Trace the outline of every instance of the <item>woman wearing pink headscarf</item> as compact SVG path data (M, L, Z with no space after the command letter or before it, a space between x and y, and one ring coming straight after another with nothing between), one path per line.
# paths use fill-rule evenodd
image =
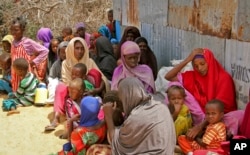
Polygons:
M151 93L155 93L155 86L153 74L151 69L146 65L139 65L138 63L140 58L140 54L141 54L139 46L134 42L130 41L126 41L126 42L122 44L121 49L121 56L122 64L115 68L112 79L111 88L113 90L117 90L118 88L118 84L120 81L121 80L127 77L137 77L143 84L146 91L146 92Z

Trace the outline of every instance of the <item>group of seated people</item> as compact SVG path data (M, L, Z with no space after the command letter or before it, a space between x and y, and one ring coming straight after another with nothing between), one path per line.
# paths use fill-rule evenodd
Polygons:
M0 91L8 93L8 98L3 101L3 110L8 111L7 115L19 113L18 106L29 106L34 104L35 91L39 83L44 82L49 86L54 84L54 78L57 82L53 89L48 90L52 97L48 102L54 106L54 118L49 125L45 127L45 131L54 131L60 122L60 115L66 115L67 125L65 133L59 137L69 140L57 154L138 154L172 155L176 151L180 151L186 154L199 154L203 151L210 151L218 153L225 153L221 143L227 141L235 135L242 135L249 138L249 125L241 123L249 121L248 114L244 114L244 110L237 110L235 87L232 78L223 68L208 48L197 48L192 51L189 56L165 75L165 79L170 81L166 91L166 98L156 99L155 81L158 73L157 61L145 38L140 36L140 32L135 26L128 26L125 30L121 39L116 47L112 46L111 39L104 35L97 36L88 43L86 36L85 28L83 23L77 24L77 30L75 34L65 35L69 28L63 29L63 42L53 38L50 28L41 28L37 35L39 42L23 36L26 23L22 18L15 18L11 26L12 41L9 35L4 38L2 42L9 42L10 46L5 45L6 51L0 55L0 64L5 73L0 81ZM184 72L180 72L191 61L194 70ZM248 104L245 111L250 110Z

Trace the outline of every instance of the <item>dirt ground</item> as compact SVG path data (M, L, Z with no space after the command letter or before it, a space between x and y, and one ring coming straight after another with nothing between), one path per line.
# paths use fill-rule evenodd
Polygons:
M0 155L13 155L17 154L22 155L48 155L52 153L56 153L62 149L62 145L68 141L66 140L62 140L57 137L63 133L64 126L63 123L58 126L56 130L49 133L44 133L44 127L49 124L53 114L53 106L45 107L40 107L32 106L30 107L23 107L19 108L20 114L16 114L9 116L6 115L6 112L0 111L0 126L1 130L0 135ZM0 96L0 103L2 106L2 101L5 96Z

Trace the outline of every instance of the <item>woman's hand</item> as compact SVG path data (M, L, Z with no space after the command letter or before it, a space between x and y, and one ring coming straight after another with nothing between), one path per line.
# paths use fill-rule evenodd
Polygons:
M113 102L108 102L103 104L103 109L105 116L110 117L112 117L112 115L114 111L114 110L116 107L116 102L112 103Z
M195 48L197 49L193 49L189 56L187 58L188 62L192 61L197 54L198 54L202 55L204 52L202 48Z

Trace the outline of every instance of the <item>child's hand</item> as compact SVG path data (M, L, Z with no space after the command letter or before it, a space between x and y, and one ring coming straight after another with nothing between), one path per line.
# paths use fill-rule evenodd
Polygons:
M172 105L174 105L175 112L178 113L180 112L182 105L183 104L177 103Z

